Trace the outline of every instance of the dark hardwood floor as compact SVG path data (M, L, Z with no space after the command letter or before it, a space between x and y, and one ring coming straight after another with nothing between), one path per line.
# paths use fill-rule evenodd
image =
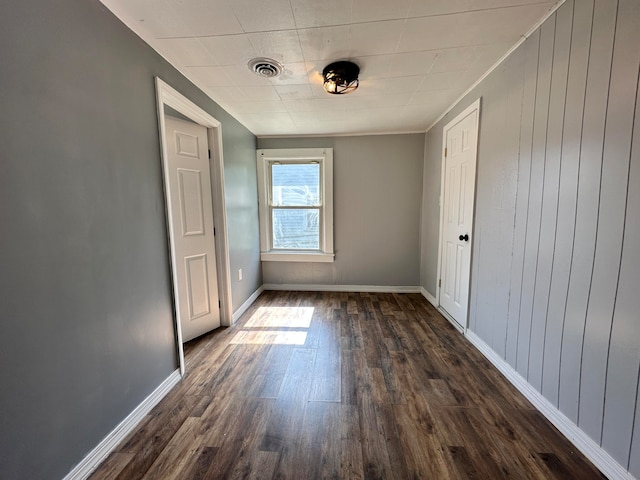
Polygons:
M233 327L215 331L185 345L187 375L93 474L90 479L348 479L588 479L605 478L419 294L394 294L265 292Z

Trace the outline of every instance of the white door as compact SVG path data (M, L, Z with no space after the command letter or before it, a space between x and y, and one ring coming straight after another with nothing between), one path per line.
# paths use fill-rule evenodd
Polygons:
M220 316L217 280L209 159L206 128L197 124L165 116L165 124L169 178L168 190L170 219L173 244L173 266L177 278L178 288L176 303L178 319L182 334L182 342L187 341L220 326Z
M441 253L440 306L464 329L467 325L472 233L478 124L479 101L474 108L468 109L444 127L443 141L446 147L444 165Z

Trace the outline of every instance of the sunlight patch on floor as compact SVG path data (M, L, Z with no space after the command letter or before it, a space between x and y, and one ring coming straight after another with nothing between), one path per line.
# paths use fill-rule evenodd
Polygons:
M293 328L309 328L311 323L312 318L314 311L314 307L259 307L256 311L246 323L244 327L249 328L263 327L278 328L286 327Z
M307 337L307 332L303 331L262 331L240 330L229 343L234 344L248 344L271 345L304 345Z
M231 341L231 344L284 345L304 345L307 338L307 330L310 326L314 312L314 307L259 307L252 315Z

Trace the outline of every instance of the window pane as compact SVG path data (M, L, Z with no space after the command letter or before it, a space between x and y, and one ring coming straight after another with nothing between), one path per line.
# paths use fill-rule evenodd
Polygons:
M320 204L319 192L320 190L320 165L316 163L312 164L272 164L272 197L273 205L280 206L314 206Z
M288 249L317 250L320 248L319 225L319 208L299 209L293 209L279 208L272 211L273 243L273 249Z

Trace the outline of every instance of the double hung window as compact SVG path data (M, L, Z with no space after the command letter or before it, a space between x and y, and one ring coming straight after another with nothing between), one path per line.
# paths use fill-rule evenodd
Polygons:
M327 262L333 261L332 161L332 149L265 149L257 151L261 242L261 260L266 261Z

